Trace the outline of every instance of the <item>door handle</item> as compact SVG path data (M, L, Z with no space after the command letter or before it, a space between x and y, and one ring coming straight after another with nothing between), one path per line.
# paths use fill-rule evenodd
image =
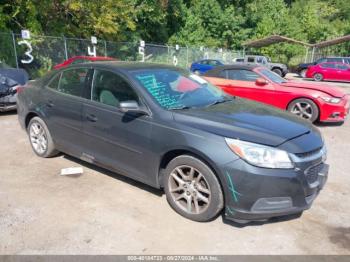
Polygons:
M49 107L51 108L55 105L54 104L52 100L47 100L49 101L45 104Z
M97 122L98 118L94 115L92 114L88 114L86 117L87 120L91 122Z

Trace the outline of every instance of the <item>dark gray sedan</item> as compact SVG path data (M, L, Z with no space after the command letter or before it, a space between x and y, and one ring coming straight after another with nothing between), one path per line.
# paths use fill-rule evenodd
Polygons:
M227 218L240 222L267 219L271 217L300 213L309 207L325 183L329 167L325 163L326 149L319 131L310 124L288 113L257 103L234 97L229 97L200 77L183 70L169 66L141 63L99 62L92 64L81 64L53 72L41 79L29 84L18 96L18 111L20 124L27 130L32 148L37 155L43 157L53 157L60 151L127 176L157 188L163 188L170 204L179 214L196 221L207 221L216 217L224 207Z

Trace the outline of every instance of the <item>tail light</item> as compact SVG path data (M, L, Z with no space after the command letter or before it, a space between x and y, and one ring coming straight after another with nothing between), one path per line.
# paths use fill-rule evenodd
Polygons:
M15 89L17 94L21 93L25 88L25 86L17 85L19 86L17 86L14 88L12 89Z

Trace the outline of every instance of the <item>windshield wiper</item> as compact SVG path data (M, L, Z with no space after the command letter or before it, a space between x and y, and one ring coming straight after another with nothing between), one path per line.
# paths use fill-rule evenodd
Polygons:
M225 103L233 100L228 98L225 98L217 100L212 103L207 105L207 107L211 107L210 106L222 103Z
M179 107L169 108L169 110L184 110L192 108L188 106L183 106Z

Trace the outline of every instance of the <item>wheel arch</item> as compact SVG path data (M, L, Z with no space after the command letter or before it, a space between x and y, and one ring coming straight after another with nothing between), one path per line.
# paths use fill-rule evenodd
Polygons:
M179 156L184 155L189 155L197 158L208 166L212 171L218 179L218 180L223 191L222 181L221 180L219 169L211 159L207 156L197 150L193 148L176 148L174 149L169 150L162 155L160 160L158 174L158 183L161 188L163 187L163 183L164 171L166 167L170 162L170 161Z
M25 120L25 128L27 128L31 119L35 117L39 117L39 114L38 114L34 112L30 112L26 115Z

